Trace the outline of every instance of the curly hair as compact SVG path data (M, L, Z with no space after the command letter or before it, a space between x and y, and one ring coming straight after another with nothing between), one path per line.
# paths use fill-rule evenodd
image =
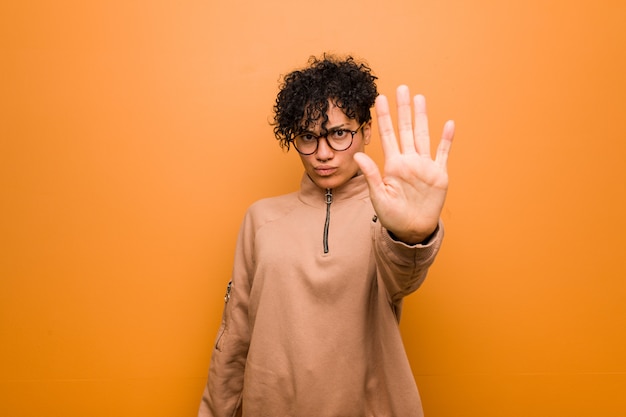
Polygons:
M293 138L301 132L314 126L317 121L321 120L322 134L326 133L325 127L328 121L327 113L330 99L337 107L341 108L348 118L356 119L359 124L371 120L371 109L378 94L375 81L377 77L372 74L372 70L364 62L357 62L353 57L349 56L342 58L332 55L325 54L319 58L311 56L308 61L308 66L303 69L294 71L284 76L274 106L274 134L283 149L289 150Z

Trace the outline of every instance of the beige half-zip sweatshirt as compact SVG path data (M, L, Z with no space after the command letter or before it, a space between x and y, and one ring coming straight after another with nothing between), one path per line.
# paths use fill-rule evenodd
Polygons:
M398 325L402 299L420 286L439 249L443 236L442 223L427 243L413 246L394 241L376 219L364 177L357 176L341 187L330 191L331 199L304 174L299 192L258 201L249 208L240 230L231 281L227 292L222 322L212 355L208 382L201 403L199 416L296 417L344 417L348 416L405 417L422 416L421 402L401 338Z

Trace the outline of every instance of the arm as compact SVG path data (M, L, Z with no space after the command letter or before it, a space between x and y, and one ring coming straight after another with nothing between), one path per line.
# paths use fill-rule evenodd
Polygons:
M394 239L381 224L374 222L373 229L374 253L378 277L384 284L389 298L389 302L397 307L403 298L418 289L426 277L429 268L433 263L441 245L444 234L443 224L439 222L431 236L424 242L412 246Z
M248 306L250 287L249 273L252 262L251 258L252 234L248 215L246 217L238 238L232 277L225 296L225 302L222 321L212 354L208 381L203 394L198 416L203 417L234 416L236 410L241 407L244 373L249 345L250 333L248 318Z

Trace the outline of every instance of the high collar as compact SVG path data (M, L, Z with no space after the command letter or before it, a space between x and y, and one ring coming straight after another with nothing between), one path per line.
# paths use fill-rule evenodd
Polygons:
M362 199L368 197L369 193L367 183L363 174L354 177L346 183L339 187L332 189L333 205L342 201L352 199ZM306 173L304 173L301 182L299 197L305 204L316 207L326 207L326 190L319 187L314 183Z

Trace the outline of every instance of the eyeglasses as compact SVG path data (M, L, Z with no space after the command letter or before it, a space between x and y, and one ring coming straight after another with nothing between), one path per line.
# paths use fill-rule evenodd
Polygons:
M336 151L345 151L352 145L354 136L364 126L366 122L364 122L354 131L347 129L336 129L330 130L326 135L316 135L310 132L305 132L295 136L292 141L297 151L302 155L310 155L315 153L318 148L320 138L325 138L330 148Z

